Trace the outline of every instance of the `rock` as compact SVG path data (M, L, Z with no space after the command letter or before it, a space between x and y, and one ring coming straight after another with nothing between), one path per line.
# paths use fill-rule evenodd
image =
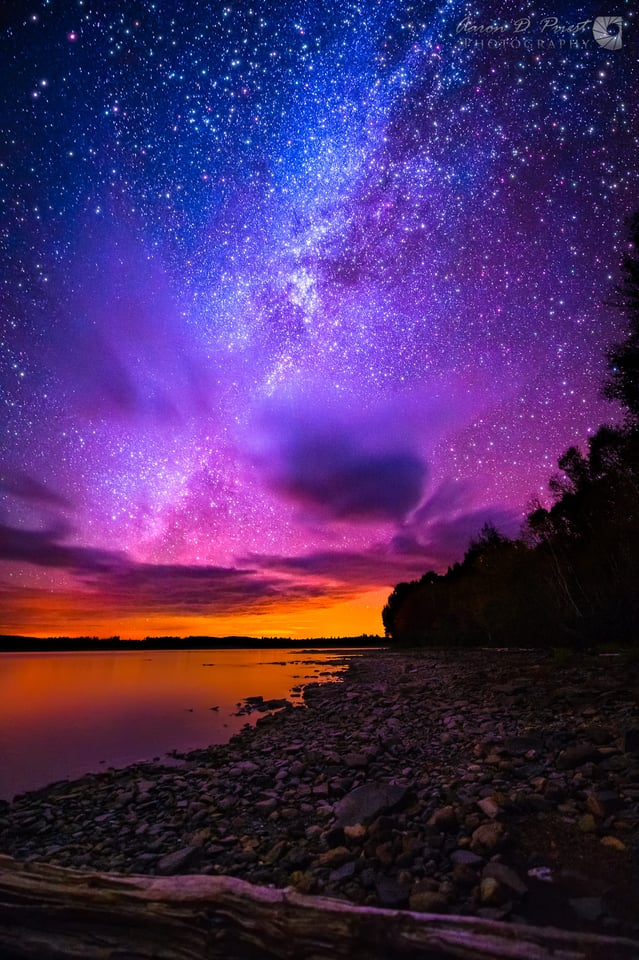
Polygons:
M252 761L248 760L237 762L229 771L229 775L235 777L256 772L260 769L258 765Z
M288 850L283 859L283 863L288 867L294 870L297 869L302 869L306 867L311 858L307 849L303 846L298 846Z
M560 753L557 759L556 764L558 769L563 770L574 769L588 761L598 757L598 750L592 743L577 743L567 748Z
M333 867L337 867L350 860L357 854L342 845L331 849L320 854L318 861L319 866Z
M389 841L378 845L375 849L374 854L377 860L383 865L387 867L393 863L394 859L393 844Z
M539 737L529 736L519 736L505 739L502 744L503 748L506 752L515 756L523 756L531 751L537 752L542 750L544 746L543 742Z
M269 798L255 803L254 808L256 812L263 816L266 816L278 808L278 801L274 798Z
M329 883L338 883L343 880L351 877L355 874L356 865L354 861L349 861L331 872L329 876Z
M476 884L478 879L477 870L469 866L461 864L454 864L451 876L453 882L458 885L464 887L474 887Z
M549 866L543 865L539 865L531 868L527 871L527 875L533 879L543 883L554 883L554 878L552 870Z
M329 829L323 834L323 838L327 846L331 848L343 846L345 841L345 831L340 827L334 827Z
M613 791L589 791L586 796L586 809L595 816L599 818L604 818L619 809L622 805L621 799L617 793Z
M391 816L381 815L368 827L368 836L372 839L380 842L391 839L394 831L398 828L398 824Z
M577 822L578 829L583 833L591 833L596 832L597 826L594 816L590 813L586 813L579 818Z
M378 901L381 907L392 909L400 909L407 906L409 893L407 888L391 878L382 878L377 881L375 885Z
M501 904L508 898L498 881L494 878L489 877L481 880L479 891L481 904L488 906L497 906Z
M344 762L347 767L353 769L363 769L367 767L369 762L368 756L362 753L349 753L344 758Z
M453 864L475 868L481 866L484 862L484 858L473 852L465 849L457 849L450 855L450 859Z
M624 736L624 752L636 755L639 755L639 728L632 728L625 731Z
M487 797L478 801L477 805L487 817L495 818L501 809L492 797Z
M503 825L496 821L481 825L473 832L471 840L471 850L476 853L483 853L492 854L503 844L505 831Z
M288 844L285 840L278 840L262 858L266 864L273 864L277 862L287 848Z
M423 841L415 834L404 833L402 837L402 852L405 854L413 854L423 850L424 846Z
M156 866L156 873L163 875L170 875L177 874L189 867L193 866L200 858L202 853L201 848L189 846L163 856L158 862Z
M431 826L443 831L455 829L457 825L457 816L453 807L449 805L438 809L433 813L427 822L429 826Z
M600 746L610 743L612 737L610 731L604 727L597 725L590 725L582 731L584 736L590 741Z
M367 828L361 823L345 825L343 832L346 838L355 842L361 842L367 837Z
M356 788L335 804L336 824L343 827L349 825L360 824L377 816L383 812L394 808L402 802L409 792L408 787L386 783L368 783Z
M482 873L482 879L491 878L497 880L498 883L509 891L510 895L514 894L520 897L527 893L528 887L520 878L514 870L505 864L496 862L492 862L487 864Z
M448 899L442 894L435 891L420 891L410 894L408 904L410 910L423 913L446 913L448 910Z
M278 699L274 698L261 703L258 708L261 711L271 710L283 708L292 708L292 704L287 698L280 698Z
M621 840L614 836L610 835L607 835L601 838L600 843L607 847L621 851L625 850L626 846Z

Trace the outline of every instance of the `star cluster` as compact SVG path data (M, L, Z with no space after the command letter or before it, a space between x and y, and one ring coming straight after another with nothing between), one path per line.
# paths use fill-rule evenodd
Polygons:
M636 20L626 2L611 12L624 15L624 46L615 52L596 45L591 30L580 34L541 32L542 11L528 10L534 44L496 43L457 29L464 17L477 24L513 22L523 12L511 1L486 9L456 0L438 4L405 0L235 0L230 3L48 1L5 6L2 14L1 241L2 564L0 574L4 632L76 633L253 632L303 636L379 630L379 606L394 583L456 560L485 520L514 535L532 498L542 496L559 453L620 413L600 397L607 348L624 333L624 318L608 305L624 241L624 219L639 205ZM562 25L601 14L558 0L551 12Z

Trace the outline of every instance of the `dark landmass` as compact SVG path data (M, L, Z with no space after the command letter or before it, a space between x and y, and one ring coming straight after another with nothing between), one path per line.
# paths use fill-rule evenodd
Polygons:
M308 638L300 640L286 638L234 636L218 637L199 636L179 637L174 636L160 637L147 637L141 640L121 639L117 636L103 639L96 637L51 637L43 638L14 635L0 635L0 652L37 652L147 650L241 649L271 649L311 647L332 648L385 646L388 642L376 635L363 635L352 637Z

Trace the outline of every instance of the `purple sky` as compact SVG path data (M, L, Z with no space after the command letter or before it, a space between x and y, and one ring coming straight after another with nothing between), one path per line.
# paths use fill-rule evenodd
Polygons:
M544 495L558 455L619 413L600 396L607 347L624 333L624 318L603 303L610 296L625 238L624 218L638 206L636 21L624 2L623 48L612 51L596 45L590 26L575 34L542 26L547 12L503 2L486 14L464 3L261 2L235 5L85 2L36 4L3 14L4 101L0 129L3 228L1 380L3 408L1 631L26 633L274 633L297 636L381 631L380 606L395 583L456 560L486 519L514 535L532 498ZM475 45L458 25L466 15L476 24L510 24L501 46ZM551 10L561 28L600 14L562 1ZM529 15L528 44L513 45L512 20Z

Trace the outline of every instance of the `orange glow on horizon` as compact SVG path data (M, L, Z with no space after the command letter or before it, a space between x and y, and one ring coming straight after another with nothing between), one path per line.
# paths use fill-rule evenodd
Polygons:
M124 639L141 639L147 636L244 636L301 639L317 637L357 636L363 634L383 634L381 612L390 592L390 587L371 590L343 600L312 599L278 606L266 606L228 615L206 615L162 612L126 613L118 615L116 611L101 608L96 597L37 591L16 592L7 605L0 632L4 634L47 637L64 636L119 636Z

